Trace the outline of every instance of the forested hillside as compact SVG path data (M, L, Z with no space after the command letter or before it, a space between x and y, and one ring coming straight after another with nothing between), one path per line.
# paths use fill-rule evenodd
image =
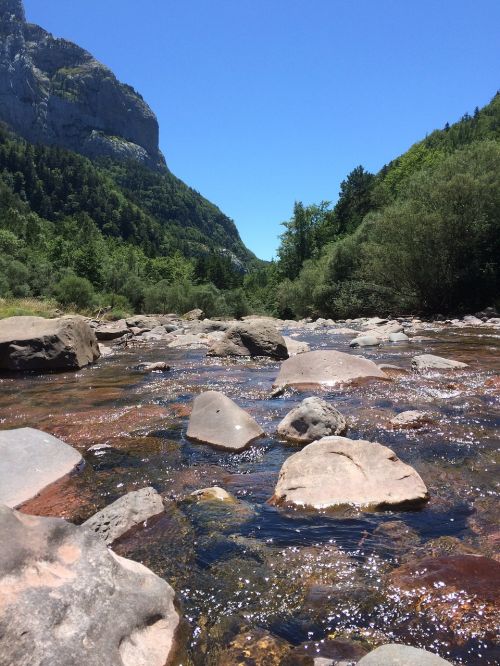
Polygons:
M282 316L317 315L339 317L410 312L444 313L473 311L500 302L500 97L498 93L487 107L464 115L459 122L434 132L375 174L368 173L362 166L356 167L341 184L338 201L333 208L327 200L310 207L296 201L292 218L285 222L276 264L252 277L255 293L262 302Z

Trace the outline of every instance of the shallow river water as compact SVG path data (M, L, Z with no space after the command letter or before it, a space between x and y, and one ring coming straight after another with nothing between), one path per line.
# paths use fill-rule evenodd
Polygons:
M81 471L51 487L23 508L28 513L61 516L79 523L126 492L151 484L168 500L166 513L125 535L113 548L120 554L142 562L171 583L178 594L188 649L183 664L217 664L218 655L242 626L263 628L294 645L331 638L351 638L368 647L394 641L427 648L458 664L499 664L500 651L490 630L475 629L467 614L479 610L465 598L413 601L391 591L387 577L399 566L427 556L456 556L471 552L498 559L498 446L500 442L500 337L498 329L443 328L418 331L428 339L351 352L410 370L411 357L420 353L432 353L469 363L468 369L445 373L394 373L390 382L375 381L361 385L303 393L289 391L277 398L269 397L280 363L269 360L226 360L205 357L205 349L169 349L164 343L126 348L75 374L8 376L0 379L0 428L30 426L50 432L79 449L87 462ZM431 495L428 505L417 511L360 512L354 509L320 513L277 508L269 504L281 465L297 448L275 437L276 425L293 406L312 393L329 399L349 419L348 437L383 442L420 473ZM189 442L185 436L192 397L208 388L223 391L256 419L268 434L243 453L231 454ZM328 348L349 351L347 336L302 328L286 331L315 349ZM420 430L392 430L388 421L407 408L427 411L433 420ZM189 492L212 485L221 486L239 498L237 505L189 501ZM145 374L136 369L140 361L168 361L171 372Z

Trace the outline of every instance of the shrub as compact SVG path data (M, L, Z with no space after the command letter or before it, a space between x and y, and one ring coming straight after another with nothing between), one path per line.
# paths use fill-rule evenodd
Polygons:
M74 275L69 275L61 279L55 288L55 295L59 303L64 306L74 305L79 309L87 309L92 306L94 299L94 290L92 285L86 278L82 278Z

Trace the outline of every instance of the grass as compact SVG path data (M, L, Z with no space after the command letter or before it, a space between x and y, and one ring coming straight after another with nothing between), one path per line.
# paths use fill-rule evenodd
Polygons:
M48 299L26 298L0 298L0 319L15 316L21 316L25 315L32 316L38 316L47 318L51 318L60 315L61 311L58 309L58 305L55 301Z

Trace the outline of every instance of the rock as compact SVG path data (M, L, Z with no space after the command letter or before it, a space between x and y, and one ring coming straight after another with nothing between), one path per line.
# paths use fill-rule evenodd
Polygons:
M95 333L98 340L108 341L113 339L119 338L128 333L129 333L129 329L127 325L125 320L118 320L120 321L113 322L106 324L101 325L95 329Z
M467 324L469 326L481 326L483 322L482 319L481 319L476 316L468 315L463 317L463 322Z
M392 364L383 363L378 365L379 369L389 376L397 376L403 374L408 374L409 370L405 368Z
M350 347L378 346L382 343L381 339L375 336L369 335L364 335L358 337L354 339L350 342Z
M186 313L181 317L184 319L189 321L196 320L200 320L204 318L204 314L202 310L198 308L196 308Z
M423 355L415 356L412 360L412 368L418 371L423 371L431 369L447 370L465 368L469 366L464 363L429 354L425 354Z
M136 328L146 330L150 330L161 325L161 323L158 318L145 315L135 315L137 316L130 317L125 320L128 327L132 328Z
M100 354L95 334L87 323L82 317L74 316L55 319L27 316L16 316L0 320L0 370L22 371L75 370L95 361L99 358Z
M294 648L283 660L280 666L323 666L336 665L340 663L350 664L351 663L357 663L360 658L367 654L367 650L360 644L350 640L344 639L324 639L319 641L308 641Z
M103 344L99 344L98 347L100 354L101 357L105 358L114 355L114 350L109 347Z
M210 345L208 338L201 334L196 334L186 333L188 334L178 335L167 345L171 348L196 347L202 347Z
M365 508L378 508L415 506L423 504L428 498L428 491L420 476L413 468L399 460L394 452L381 444L360 440L353 440L343 437L326 437L308 445L303 449L289 457L282 466L272 500L274 504L294 505L318 509L346 505L353 505Z
M229 328L230 324L225 321L219 321L213 320L205 319L202 321L194 321L193 324L189 325L189 332L193 334L206 334L216 332L224 332Z
M132 528L163 512L164 508L162 497L153 487L147 487L140 490L129 492L91 517L83 524L97 534L109 545Z
M28 516L0 506L0 532L9 536L0 549L0 583L2 591L2 603L0 611L0 651L2 664L49 664L53 666L67 666L72 663L90 666L162 666L175 654L176 632L180 618L174 606L174 592L168 584L142 565L113 554L100 539L87 529L70 524L61 519Z
M263 435L263 431L253 418L226 396L218 391L207 391L196 397L194 401L187 432L187 437L192 440L210 445L216 448L232 451L242 451L255 440Z
M253 628L242 632L235 637L226 651L222 652L217 662L217 666L280 666L284 657L290 652L291 645L285 641L260 628Z
M289 357L285 340L273 324L267 321L255 321L241 322L232 326L226 331L222 340L214 343L207 354L214 356L268 356L278 359L285 359Z
M236 499L232 495L222 488L215 486L213 487L200 489L195 491L190 495L199 501L218 501L231 503L235 503Z
M310 347L308 343L301 341L295 339L287 336L283 336L285 343L287 348L288 356L292 356L298 354L310 351Z
M368 336L372 336L376 337L382 341L388 341L391 334L399 333L403 331L403 325L397 321L391 321L387 322L384 322L374 327L370 324L366 329L363 335Z
M419 648L397 644L386 644L374 650L357 662L358 666L445 666L447 665L452 666L452 662L447 661L435 654Z
M476 317L482 320L485 319L490 319L499 317L499 314L495 307L488 307L483 310L475 314L475 318Z
M139 365L139 369L145 372L161 372L170 371L170 366L165 362L158 361L160 362L148 363L144 363Z
M368 378L388 379L386 375L379 369L375 363L360 356L348 354L331 350L318 350L297 355L285 361L281 366L278 376L275 381L274 386L281 388L288 386L300 387L305 386L315 386L322 385L331 386L341 383Z
M418 429L429 423L430 419L429 415L425 412L413 410L409 410L400 413L391 420L390 423L394 428L409 429Z
M395 333L390 333L388 338L390 342L405 342L410 340L409 336L402 332L399 332Z
M36 495L49 485L67 475L83 462L81 455L74 449L60 440L44 432L30 428L17 429L0 431L0 503L13 507L19 506Z
M324 400L318 397L310 397L303 400L299 406L291 410L279 424L277 430L278 434L286 439L301 443L308 443L326 436L344 434L347 428L346 420L337 409Z

